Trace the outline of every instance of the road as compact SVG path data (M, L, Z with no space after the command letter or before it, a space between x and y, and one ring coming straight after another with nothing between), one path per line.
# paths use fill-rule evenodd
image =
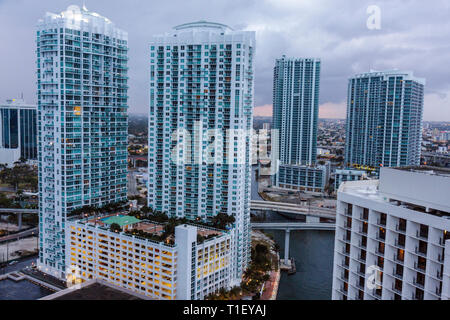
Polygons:
M251 210L268 210L276 212L287 213L301 215L308 215L313 216L330 219L335 219L336 217L335 209L332 209L314 206L300 206L295 204L275 202L263 201L251 200Z
M136 172L134 171L129 171L128 176L127 174L128 186L128 195L132 196L137 195L139 195L139 193L137 189Z
M31 257L25 258L21 260L17 263L13 265L9 265L3 268L0 268L0 274L5 274L7 273L19 271L23 269L28 266L32 266L30 265L34 262L35 264L38 257L37 255Z
M30 209L12 208L0 208L0 213L11 213L18 214L16 213L29 214L38 214L39 212L39 210L37 209Z
M0 243L10 240L15 240L15 239L27 237L38 233L38 228L36 227L22 232L6 236L0 238Z

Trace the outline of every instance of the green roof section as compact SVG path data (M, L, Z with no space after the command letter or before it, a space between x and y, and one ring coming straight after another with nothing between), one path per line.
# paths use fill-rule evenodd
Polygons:
M106 224L110 225L114 224L118 224L121 227L128 225L139 223L142 220L140 220L135 217L131 216L127 216L121 215L122 216L117 216L109 217L101 220Z

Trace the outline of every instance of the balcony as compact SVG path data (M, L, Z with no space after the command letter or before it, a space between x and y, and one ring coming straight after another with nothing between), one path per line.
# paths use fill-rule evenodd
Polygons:
M400 248L405 249L405 242L403 241L399 241L397 238L395 241L395 246Z
M365 227L359 228L359 232L360 234L368 236L367 235L367 225L363 226Z
M413 280L413 284L418 287L422 289L424 289L424 279L420 280L422 281L417 281L417 278L414 278Z
M422 248L422 251L420 248L416 247L415 249L415 253L420 256L424 258L427 258L427 253L425 249L424 252Z
M380 241L385 241L385 232L381 232L381 231L377 233L376 239Z
M415 270L420 272L425 273L426 269L426 265L425 263L421 263L415 262L414 264L414 268Z

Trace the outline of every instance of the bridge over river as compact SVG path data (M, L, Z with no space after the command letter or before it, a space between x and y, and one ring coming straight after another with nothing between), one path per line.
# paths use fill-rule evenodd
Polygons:
M289 261L289 249L290 235L290 231L308 230L312 230L335 231L335 223L325 223L293 222L287 221L289 222L258 222L252 223L252 229L263 230L285 230L285 244L284 261Z

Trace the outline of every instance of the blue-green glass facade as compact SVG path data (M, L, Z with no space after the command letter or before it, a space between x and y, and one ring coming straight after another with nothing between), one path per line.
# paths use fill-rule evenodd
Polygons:
M85 206L99 206L127 200L127 137L128 133L127 112L128 107L127 84L128 42L126 33L117 28L106 18L73 5L61 14L49 14L39 22L37 36L39 156L39 172L40 248L38 264L45 271L59 277L65 277L65 238L64 229L67 216L75 209Z
M19 123L18 119L19 111L16 109L0 109L1 123L1 138L2 136L1 142L3 148L12 149L19 147Z
M37 160L37 111L36 107L23 104L19 101L16 102L15 100L8 100L8 103L4 105L0 105L0 148L11 149L20 149L20 157L26 160Z
M389 72L373 72L357 75L349 80L346 134L345 163L349 167L368 167L376 170L382 166L392 167L399 166L420 165L424 92L425 80L412 77L412 72L387 71Z
M319 107L320 76L321 64L320 59L312 59L290 58L283 57L282 59L277 59L274 70L273 116L273 129L279 130L279 156L280 162L284 164L307 165L315 164L317 153L317 131Z
M254 102L253 93L253 68L255 49L255 33L247 31L235 31L225 25L202 21L178 26L170 33L154 37L150 45L150 76L148 206L173 216L204 220L222 213L236 217L233 233L233 279L239 282L250 259L250 241L251 135Z

